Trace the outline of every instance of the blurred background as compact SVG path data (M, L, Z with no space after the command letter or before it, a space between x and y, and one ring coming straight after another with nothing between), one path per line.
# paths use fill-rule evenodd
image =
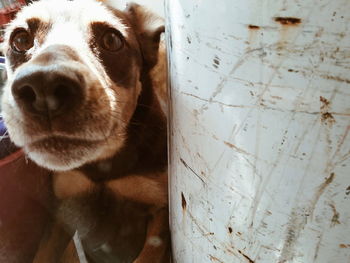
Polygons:
M164 17L164 0L137 0L133 1L127 0L107 0L106 2L112 6L122 9L125 7L128 2L133 2L138 3L147 7L154 12L163 17Z

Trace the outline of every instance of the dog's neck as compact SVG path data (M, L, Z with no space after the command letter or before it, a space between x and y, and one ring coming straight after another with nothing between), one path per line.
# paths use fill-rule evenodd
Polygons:
M156 95L153 88L152 81L150 77L149 70L145 70L140 77L142 85L142 90L138 100L138 104L128 127L128 137L124 146L112 157L105 160L87 164L80 168L84 173L87 176L92 180L98 182L108 180L133 174L151 174L155 172L161 172L165 171L167 164L167 132L166 119L161 109Z

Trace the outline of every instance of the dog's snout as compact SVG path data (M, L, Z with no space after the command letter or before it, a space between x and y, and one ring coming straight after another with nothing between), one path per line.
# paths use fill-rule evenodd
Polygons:
M46 115L50 117L54 117L69 112L69 110L79 105L82 101L83 89L81 80L74 71L63 67L55 66L54 68L46 66L29 65L21 70L15 79L12 86L12 93L16 101L23 110L27 112L42 115Z

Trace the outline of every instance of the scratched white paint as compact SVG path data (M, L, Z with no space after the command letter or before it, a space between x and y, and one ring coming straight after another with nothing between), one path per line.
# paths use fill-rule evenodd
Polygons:
M209 1L167 0L166 4L167 34L170 68L171 96L170 161L171 221L174 261L180 263L229 262L294 262L343 263L350 262L350 30L350 1L346 0L281 0Z

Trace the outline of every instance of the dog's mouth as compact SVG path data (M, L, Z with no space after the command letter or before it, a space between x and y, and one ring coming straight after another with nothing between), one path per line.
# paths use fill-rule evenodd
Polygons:
M78 139L59 136L50 136L35 141L26 145L24 148L29 157L41 166L45 167L51 170L55 170L59 171L68 170L79 167L90 161L94 160L100 156L106 149L106 142L109 141Z
M92 140L73 138L66 137L60 136L50 136L48 137L42 138L31 143L28 146L35 149L46 150L49 152L52 151L59 151L63 153L66 151L70 150L70 148L81 147L89 147L90 144L94 144L100 142L97 140Z

